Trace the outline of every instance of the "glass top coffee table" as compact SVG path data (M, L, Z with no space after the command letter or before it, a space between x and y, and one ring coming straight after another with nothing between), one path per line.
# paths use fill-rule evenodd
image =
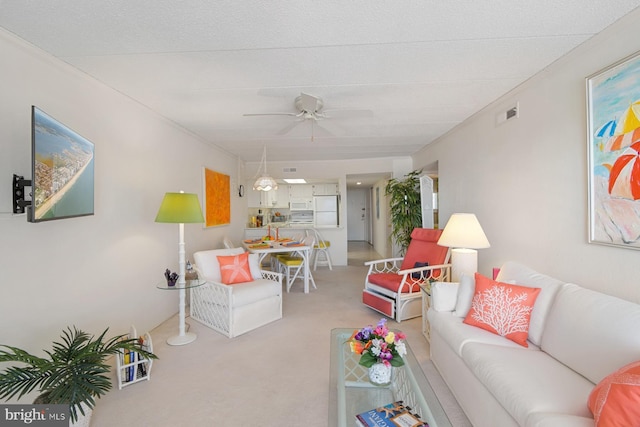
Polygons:
M405 363L402 367L394 368L391 384L383 387L375 386L368 381L368 369L358 364L360 356L351 352L350 347L347 342L355 329L333 329L331 333L331 349L329 411L329 427L352 427L356 425L355 415L396 401L401 400L432 427L452 427L445 413L407 342L407 353L404 359Z

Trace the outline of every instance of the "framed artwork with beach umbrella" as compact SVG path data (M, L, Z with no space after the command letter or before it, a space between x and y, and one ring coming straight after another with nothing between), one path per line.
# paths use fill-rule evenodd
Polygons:
M637 53L587 78L588 129L589 225L589 242L635 249L640 249L640 53Z

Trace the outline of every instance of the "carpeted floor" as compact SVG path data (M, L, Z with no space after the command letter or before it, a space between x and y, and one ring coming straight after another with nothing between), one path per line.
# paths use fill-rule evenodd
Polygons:
M114 376L114 389L98 402L92 418L92 427L165 426L197 427L284 426L326 427L328 423L329 363L330 332L334 327L357 328L377 322L382 316L361 304L360 296L366 270L358 260L354 265L319 269L313 274L318 288L305 295L299 281L283 297L283 319L233 339L229 339L191 319L187 319L190 330L198 335L197 341L184 346L170 347L165 340L177 332L178 318L174 316L152 331L155 353L161 358L154 363L150 379L119 390ZM421 318L416 318L398 324L390 320L389 325L406 333L407 339L447 413L454 427L468 427L469 423L428 358L430 347L421 332Z

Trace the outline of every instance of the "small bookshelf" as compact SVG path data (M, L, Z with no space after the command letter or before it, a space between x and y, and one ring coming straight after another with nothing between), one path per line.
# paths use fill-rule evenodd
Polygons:
M144 380L149 380L153 360L144 357L136 352L125 351L118 354L116 359L117 361L117 376L119 389ZM148 332L138 337L135 327L132 326L128 335L129 338L136 338L141 341L143 349L152 353L153 351L152 339Z

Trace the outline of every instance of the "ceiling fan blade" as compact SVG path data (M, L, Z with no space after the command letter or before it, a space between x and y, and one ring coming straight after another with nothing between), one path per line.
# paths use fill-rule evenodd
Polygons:
M308 112L312 113L318 111L320 108L319 102L319 98L312 95L301 93L300 97L302 110Z
M284 135L288 133L296 127L300 125L300 124L304 122L304 120L299 120L301 121L295 121L290 124L282 129L278 132L277 131L277 135Z
M326 109L328 110L323 110L323 114L326 114L324 118L339 118L343 117L354 118L360 118L373 117L373 111L369 110L361 109Z
M299 117L300 115L301 114L291 113L281 113L276 112L272 113L247 113L242 115L245 116L275 116L279 115L290 116Z
M312 124L312 130L313 135L311 136L316 136L325 137L336 136L333 132L329 130L325 124L321 125L320 123L316 121L316 122ZM314 130L313 128L314 126L315 128Z

